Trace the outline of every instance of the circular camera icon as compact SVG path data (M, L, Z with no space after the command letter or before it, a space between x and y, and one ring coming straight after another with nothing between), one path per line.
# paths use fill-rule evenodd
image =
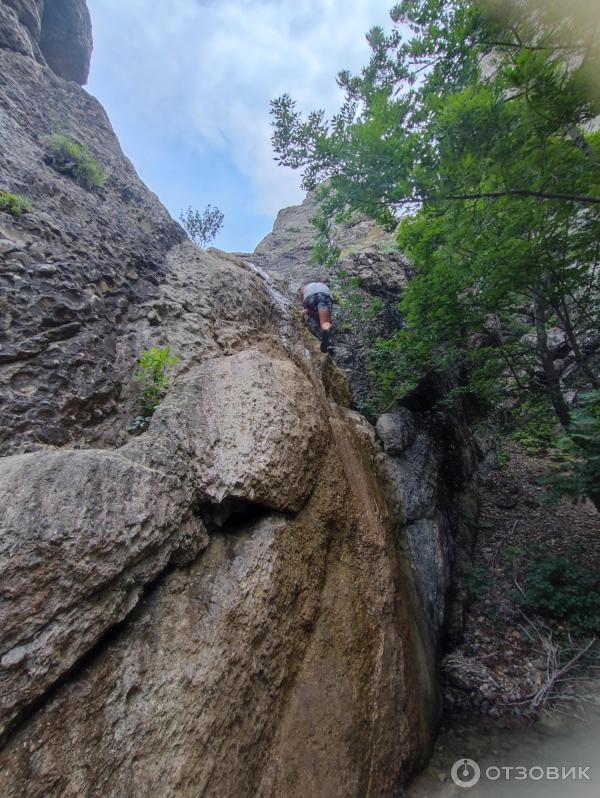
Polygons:
M474 760L467 758L463 758L456 761L452 767L451 772L451 778L456 785L463 788L469 788L477 784L481 775L480 767Z

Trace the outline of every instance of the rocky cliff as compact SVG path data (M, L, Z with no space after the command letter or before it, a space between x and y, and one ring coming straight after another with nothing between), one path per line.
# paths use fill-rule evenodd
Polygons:
M0 211L0 270L2 405L0 556L0 792L6 796L141 796L150 790L163 796L391 796L427 756L438 710L434 645L410 559L407 539L374 474L381 452L370 426L350 409L345 376L318 349L286 295L242 257L197 250L140 181L121 151L103 109L76 84L84 81L90 54L89 16L81 2L0 3L0 133L2 140L0 190L29 195L34 205L21 217ZM143 434L129 440L125 428L136 411L135 360L149 345L168 345L183 358L172 388ZM54 168L48 156L48 137L59 131L88 148L108 174L105 185L87 189Z
M303 325L285 281L260 267L297 280L309 263L299 242L264 242L259 253L247 257L196 249L138 177L121 150L102 108L81 87L91 52L90 16L80 0L0 0L0 190L29 195L33 205L23 216L0 211L1 392L0 529L0 791L3 796L201 796L391 797L427 758L438 714L437 649L450 614L452 561L472 508L472 465L468 443L416 410L398 408L373 426L352 408L351 387L366 384L348 346L340 370ZM136 358L151 345L168 346L182 358L168 393L143 434L130 438L126 426L137 411ZM88 148L108 174L105 184L88 189L55 169L48 155L48 137L59 131ZM405 279L400 255L387 256L368 245L351 257L378 289L396 297ZM454 446L457 466L449 477L448 448Z

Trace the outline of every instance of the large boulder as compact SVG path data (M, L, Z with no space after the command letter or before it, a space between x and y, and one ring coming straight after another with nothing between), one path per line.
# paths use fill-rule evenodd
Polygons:
M323 453L329 442L328 430L314 403L311 387L306 378L292 362L267 356L256 350L248 349L236 355L211 360L189 373L156 415L152 429L159 430L167 426L189 446L200 501L218 505L227 500L241 500L284 511L296 511L301 507L314 484Z
M223 379L223 359L212 360L180 383L144 435L121 450L21 455L3 460L2 485L12 496L12 507L4 521L3 628L2 693L7 744L0 755L0 790L8 797L142 794L151 786L163 796L230 795L363 797L393 795L427 756L438 707L434 654L408 559L395 540L394 526L371 466L376 455L351 416L330 409L331 445L326 445L319 401L308 416L310 386L293 365L246 353L229 359L227 374L239 374L237 386ZM208 538L201 520L204 499L227 501L230 497L251 502L225 518ZM327 456L325 461L311 460L296 436L287 444L279 437L278 429L295 422L310 448ZM233 435L240 413L255 436L257 460L244 456L249 437ZM271 435L272 416L265 415L260 391L271 400L274 414L285 416ZM298 485L293 493L284 487L287 479ZM225 466L212 472L210 457ZM297 467L306 461L308 478Z
M0 0L0 47L29 57L43 65L47 65L61 78L83 85L87 82L93 45L91 20L85 0Z
M157 576L176 557L187 551L192 560L206 541L201 509L224 505L225 514L234 502L246 502L285 511L299 510L313 488L328 437L325 422L311 403L311 386L294 364L249 350L232 357L212 359L190 371L155 416L147 434L112 452L96 450L34 453L0 459L0 570L3 600L0 611L0 672L1 694L0 734L32 701L70 667L112 625L121 620L135 605L143 586Z
M45 0L41 27L40 48L48 64L59 77L83 85L87 82L93 45L91 19L85 0Z
M383 414L377 419L376 432L386 454L378 456L378 474L386 488L388 499L401 523L409 545L421 592L435 636L440 648L458 641L462 633L462 620L466 604L464 578L470 566L478 515L478 459L468 428L457 420L426 412L417 413L401 406L394 411Z

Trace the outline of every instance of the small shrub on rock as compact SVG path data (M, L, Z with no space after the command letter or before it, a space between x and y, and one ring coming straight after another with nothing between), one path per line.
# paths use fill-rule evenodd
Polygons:
M48 145L49 150L48 161L52 167L62 174L69 176L84 188L90 190L101 187L105 182L107 178L106 172L100 163L93 156L87 146L79 143L62 133L56 133L49 138Z
M18 217L30 211L32 207L32 201L27 197L10 193L4 191L0 191L0 210L7 212L16 217Z
M141 414L135 417L129 426L128 431L132 434L136 434L145 430L153 413L168 389L170 384L167 375L167 370L172 366L180 362L181 358L172 354L169 347L161 348L154 347L142 353L138 360L138 369L134 379L141 384L142 388L140 399L140 406Z

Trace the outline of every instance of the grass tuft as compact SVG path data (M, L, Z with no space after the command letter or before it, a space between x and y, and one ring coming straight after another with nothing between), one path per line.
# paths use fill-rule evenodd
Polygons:
M79 143L62 133L55 133L48 139L49 157L49 162L57 171L70 177L84 188L90 190L102 187L106 181L107 174L104 168L94 157L87 146Z

